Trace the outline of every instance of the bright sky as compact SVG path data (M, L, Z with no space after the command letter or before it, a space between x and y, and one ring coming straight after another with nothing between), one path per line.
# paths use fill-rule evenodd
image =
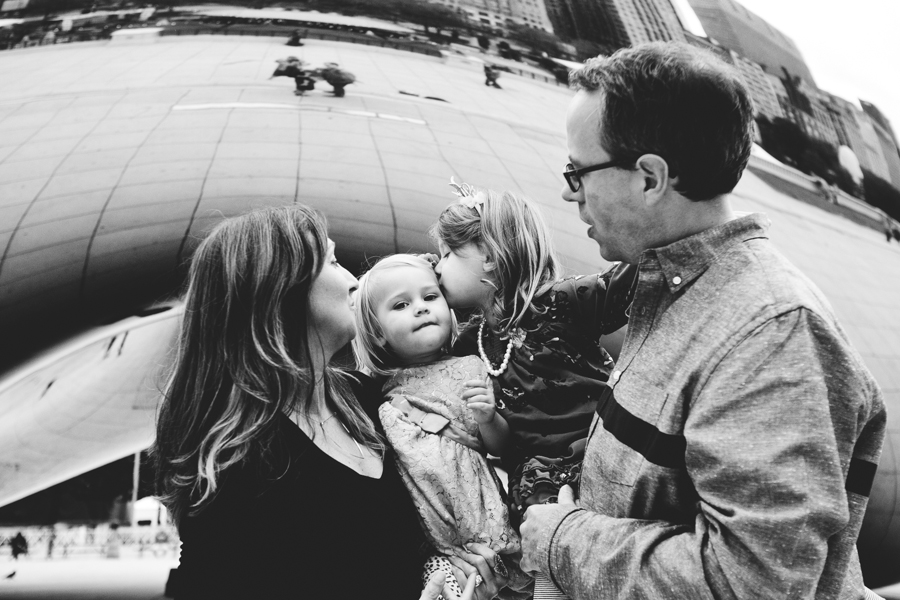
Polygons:
M736 0L793 39L799 48L816 81L818 87L855 103L859 98L873 103L888 117L896 135L900 135L900 0Z

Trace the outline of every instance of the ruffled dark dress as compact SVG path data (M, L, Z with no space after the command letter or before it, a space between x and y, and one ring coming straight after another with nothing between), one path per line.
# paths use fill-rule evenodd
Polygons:
M600 344L600 337L618 330L627 323L626 311L631 301L637 268L622 263L602 274L563 279L532 303L538 311L530 311L518 327L526 333L521 345L514 345L507 369L493 380L498 411L508 422L511 434L508 448L500 458L509 475L510 515L516 528L529 505L555 501L560 487L567 483L577 488L586 439L599 397L614 366L613 360ZM509 341L489 333L485 327L484 349L494 368L499 368ZM471 323L461 335L453 349L456 356L477 354L478 323Z
M397 599L418 598L422 588L422 569L429 553L414 507L397 471L391 449L384 458L384 470L380 480L362 476L324 453L286 416L278 419L273 472L285 474L274 481L256 469L248 466L227 474L216 498L198 516L185 518L180 527L182 546L176 593L176 599L227 598L355 599L369 597ZM382 401L380 387L363 378L364 385L354 386L354 392L378 428L377 407Z

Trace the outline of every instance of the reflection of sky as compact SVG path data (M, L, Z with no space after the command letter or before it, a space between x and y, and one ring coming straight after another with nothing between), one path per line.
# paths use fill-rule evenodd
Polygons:
M854 102L859 98L873 103L889 118L896 133L900 126L900 81L896 76L896 61L900 54L900 37L896 28L900 20L900 3L895 0L855 0L851 3L841 0L739 0L745 7L754 12L793 39L800 49L817 83L820 88Z
M672 5L676 12L684 28L692 34L706 38L706 34L699 20L687 0L671 0Z

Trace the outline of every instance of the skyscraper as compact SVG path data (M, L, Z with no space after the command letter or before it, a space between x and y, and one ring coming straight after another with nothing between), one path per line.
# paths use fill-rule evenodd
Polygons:
M623 24L629 39L629 45L636 45L644 42L657 41L685 41L683 27L670 1L666 0L611 0Z
M766 21L734 0L687 0L709 36L721 45L757 63L767 72L781 78L785 77L785 71L794 77L799 77L807 84L813 88L817 87L798 47L788 36L772 26Z
M685 41L682 24L669 0L545 0L548 14L556 32L567 37L590 40L607 46L613 49L630 46L649 41Z
M629 45L628 38L624 25L615 8L613 0L545 0L548 16L556 33L562 37L588 40L604 46L611 51Z
M550 33L554 32L544 0L428 0L466 14L471 21L499 30L505 31L510 22L545 31Z

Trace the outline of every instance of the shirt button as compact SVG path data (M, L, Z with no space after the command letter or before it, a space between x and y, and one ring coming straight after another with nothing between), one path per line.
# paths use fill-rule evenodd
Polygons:
M620 379L621 372L617 370L612 373L613 380L618 381L619 377Z
M672 280L673 284L675 285L679 285L682 281L681 277L679 276L675 276Z

